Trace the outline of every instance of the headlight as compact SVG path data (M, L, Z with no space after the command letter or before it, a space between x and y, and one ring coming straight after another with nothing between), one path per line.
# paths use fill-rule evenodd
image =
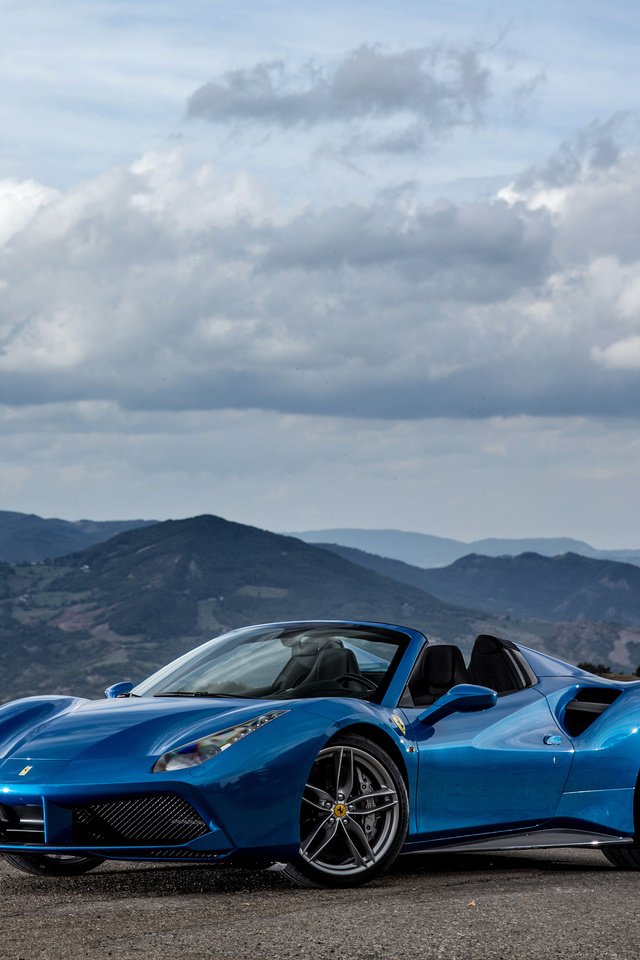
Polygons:
M157 773L182 769L198 765L209 760L258 729L287 712L288 711L275 711L261 715L249 721L222 730L171 750L162 755L154 764L152 772Z

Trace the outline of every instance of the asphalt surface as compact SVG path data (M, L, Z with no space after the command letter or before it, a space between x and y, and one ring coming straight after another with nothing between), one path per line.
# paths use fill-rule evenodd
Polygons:
M189 865L136 865L106 864L81 878L48 879L20 874L0 859L0 959L7 960L168 957L183 960L256 960L280 958L403 960L462 960L514 958L577 958L587 960L640 957L639 873L614 870L599 852L563 850L502 855L413 856L401 858L387 876L363 888L346 891L308 890L294 887L278 874Z

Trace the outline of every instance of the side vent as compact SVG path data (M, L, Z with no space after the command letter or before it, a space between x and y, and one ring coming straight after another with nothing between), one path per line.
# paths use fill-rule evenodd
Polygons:
M622 691L611 688L593 687L581 689L575 698L566 705L564 717L564 726L570 736L575 737L583 733L619 696Z

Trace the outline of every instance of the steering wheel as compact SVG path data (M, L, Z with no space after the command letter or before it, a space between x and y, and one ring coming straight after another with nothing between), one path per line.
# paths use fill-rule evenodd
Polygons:
M366 691L373 691L377 689L378 684L363 674L347 672L335 678L335 682L346 687L352 682L359 683Z

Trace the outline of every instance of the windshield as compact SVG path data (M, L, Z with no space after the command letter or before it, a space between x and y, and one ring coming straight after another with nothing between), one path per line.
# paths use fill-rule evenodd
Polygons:
M284 699L320 696L351 696L373 698L386 687L407 640L403 633L379 628L289 625L254 627L233 631L199 647L165 667L133 689L132 694L139 696L226 696L246 698Z

